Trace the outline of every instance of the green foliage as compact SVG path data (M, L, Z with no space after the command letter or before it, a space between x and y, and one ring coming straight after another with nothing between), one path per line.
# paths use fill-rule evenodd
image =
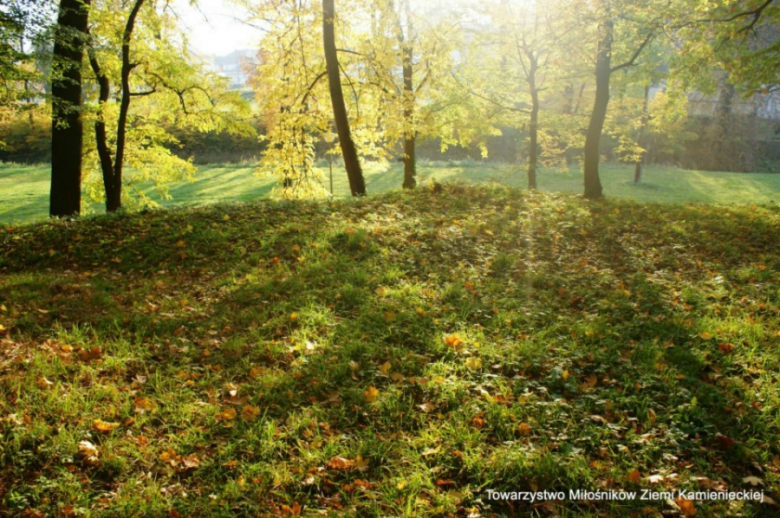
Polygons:
M159 196L167 198L167 185L174 181L192 179L196 169L191 162L171 152L179 143L170 128L200 132L223 132L244 137L252 136L256 132L247 122L250 108L237 92L228 91L228 80L213 73L209 73L188 54L186 40L174 14L166 10L161 10L152 2L141 7L130 44L131 61L134 65L130 78L131 104L126 128L125 167L132 172L125 177L122 206L129 208L154 207L158 202L146 195L147 190L137 186L153 183ZM123 3L111 2L95 4L90 13L91 54L97 61L104 75L108 78L113 92L121 91L121 48L128 12ZM95 142L94 123L99 119L105 121L108 131L108 144L113 156L116 144L116 131L119 109L119 95L111 95L108 102L99 105L94 97L87 100L86 127L85 188L92 202L101 201L105 194ZM94 70L85 62L86 78L96 82ZM96 96L96 87L88 89Z

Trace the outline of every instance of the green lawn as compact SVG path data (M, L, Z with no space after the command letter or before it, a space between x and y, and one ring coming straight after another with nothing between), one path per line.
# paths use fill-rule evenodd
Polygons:
M678 491L763 490L777 502L780 478L780 209L776 207L650 204L614 199L594 204L569 194L526 193L499 187L452 184L439 193L426 189L331 202L226 204L0 228L0 516L167 517L452 517L529 516L540 517L777 517L776 503L678 498ZM591 491L674 492L674 499L570 500L569 489ZM491 497L493 491L563 491L565 500L508 503Z
M651 166L646 168L643 183L638 185L633 184L633 167L607 164L600 169L606 196L642 201L680 203L700 202L722 204L780 204L780 175L691 171L670 167ZM273 179L255 176L253 165L217 165L200 167L194 182L186 182L173 185L170 190L172 200L159 200L164 206L177 205L183 206L235 201L252 201L267 196L275 184ZM46 219L48 209L49 171L47 166L25 167L0 164L0 223L41 221ZM438 181L493 182L515 187L523 187L527 182L522 168L486 162L423 162L418 166L422 183L431 178ZM368 194L381 193L400 188L403 172L400 164L394 164L388 169L369 164L365 167ZM544 191L581 193L582 189L581 173L572 169L571 173L547 170L539 174L540 189ZM334 190L337 197L348 197L349 191L345 171L337 166L334 170ZM327 185L327 166L320 167ZM100 213L103 207L96 205L91 209Z

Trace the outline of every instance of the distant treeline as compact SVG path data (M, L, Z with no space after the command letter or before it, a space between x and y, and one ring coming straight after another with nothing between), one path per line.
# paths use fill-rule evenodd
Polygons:
M733 116L726 125L710 117L690 116L685 127L689 135L680 145L649 141L647 150L646 163L674 165L690 169L741 172L780 172L780 138L780 125L752 117ZM182 158L192 158L195 164L236 163L257 160L266 146L256 136L234 135L223 132L201 132L170 127L169 131L180 143L170 147L171 152ZM5 149L0 149L0 161L24 164L51 163L51 123L43 117L18 118L0 125L0 140L6 143ZM527 155L527 132L514 128L503 128L502 135L485 137L484 145L488 153L484 160L507 163L524 162ZM450 146L442 152L440 138L421 141L417 152L419 158L427 160L483 160L482 151L476 144L469 147ZM607 161L618 162L618 141L605 134L601 144L601 154ZM566 162L575 163L581 156L581 149L562 150ZM321 141L315 148L320 159L325 156L326 145ZM264 130L260 118L255 118L252 124L261 136Z

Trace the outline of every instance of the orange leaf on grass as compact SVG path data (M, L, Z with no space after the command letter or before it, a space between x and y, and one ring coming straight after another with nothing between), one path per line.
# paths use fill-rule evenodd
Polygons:
M734 351L734 345L729 343L720 343L718 347L719 351L723 352L724 354L728 354Z
M116 428L120 426L120 423L110 422L106 422L100 419L95 419L93 422L93 430L103 433L107 433L112 431Z
M697 511L693 502L684 498L681 496L674 501L680 508L682 512L685 516L693 516L697 514Z
M332 459L326 464L329 468L339 470L348 470L354 468L356 464L355 461L338 456L337 456Z
M640 483L641 481L641 475L638 469L635 469L627 475L627 479L632 482L636 483Z
M364 397L366 401L366 402L371 403L376 402L378 397L379 391L375 387L371 386L365 390L364 393Z

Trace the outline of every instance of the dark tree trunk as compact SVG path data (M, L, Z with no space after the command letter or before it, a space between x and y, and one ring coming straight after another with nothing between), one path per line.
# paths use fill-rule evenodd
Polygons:
M600 23L597 58L596 63L596 92L594 105L586 135L584 150L584 196L589 199L597 199L603 197L603 191L599 176L599 150L600 140L606 116L610 95L609 88L611 73L611 56L613 37L613 23L610 19Z
M537 189L538 140L539 92L536 83L536 74L538 67L538 60L531 50L527 50L526 55L529 60L529 66L527 76L527 80L532 102L529 125L529 148L528 168L527 172L528 178L528 189L533 190Z
M107 134L104 116L104 107L110 95L110 82L103 72L95 55L91 50L89 54L91 68L95 74L99 84L99 107L98 116L94 126L95 131L96 145L102 173L104 187L106 195L106 204L107 212L109 209L109 193L113 191L114 167L107 141Z
M106 193L106 206L108 212L115 212L121 208L122 179L123 172L124 153L126 138L126 127L131 95L129 80L131 71L138 65L130 62L130 44L137 16L145 0L137 0L128 18L123 36L122 53L122 67L121 72L122 94L117 124L116 158L114 169L113 190Z
M335 14L334 0L323 0L323 41L330 92L334 114L334 119L351 190L352 196L362 196L366 194L365 182L354 143L352 139L342 89L335 40L334 18Z
M50 203L50 216L55 217L75 216L80 214L82 150L83 140L81 114L81 99L82 89L81 66L88 22L89 0L61 0L58 16L53 53L52 96L52 157Z
M645 147L645 136L646 130L649 120L649 95L650 85L647 85L644 90L644 97L642 117L638 141L639 145ZM647 152L645 148L636 162L635 166L634 183L640 183L641 181L643 164Z

